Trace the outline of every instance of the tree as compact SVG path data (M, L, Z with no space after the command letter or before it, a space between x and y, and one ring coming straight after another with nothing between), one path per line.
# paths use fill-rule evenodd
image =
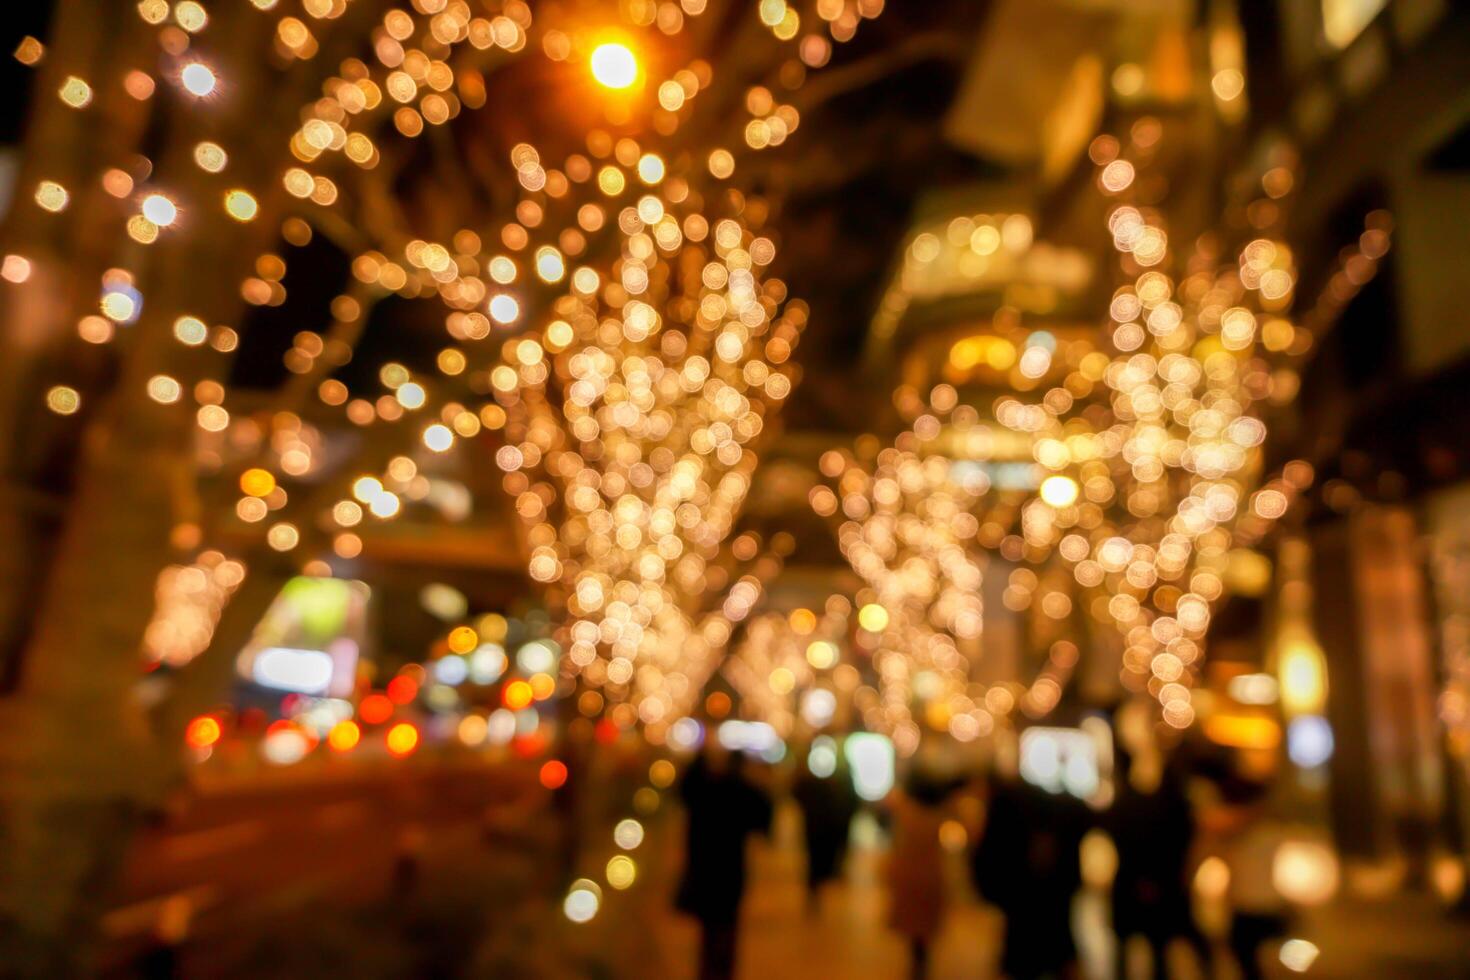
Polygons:
M193 712L219 694L237 649L287 574L360 551L362 510L390 519L404 504L387 480L389 462L411 445L447 451L504 426L505 414L489 399L497 352L482 340L541 319L557 302L554 287L577 256L596 281L579 295L621 308L638 290L622 276L634 232L621 221L641 195L688 223L711 205L760 225L771 208L728 184L736 154L709 155L716 138L740 140L745 89L775 74L801 18L783 3L761 3L758 17L733 2L626 3L627 33L692 66L636 84L629 96L591 99L582 68L605 26L579 11L557 10L544 25L518 0L482 16L461 0L417 0L413 13L372 0L307 0L300 17L268 0L206 8L197 2L61 0L39 67L16 204L3 231L9 281L0 352L0 584L0 822L0 947L22 973L76 972L130 831L180 778L179 731ZM347 257L352 277L284 357L293 377L252 404L225 387L253 310L284 297L280 238L298 247L319 236ZM147 706L133 694L161 571L225 545L245 572L199 655L170 673L163 700ZM373 315L392 316L383 297L428 298L443 304L449 341L435 380L384 364L389 393L370 400L337 377ZM373 424L375 433L330 459L289 462L271 438L317 426L338 431ZM844 0L802 45L803 60L824 64L834 38L847 39L882 3ZM766 146L796 127L795 109L770 103L751 119ZM565 167L543 167L528 135L568 152ZM226 454L210 437L249 429L258 436ZM347 485L377 471L376 488L354 502ZM704 544L712 555L734 523L726 514ZM529 276L506 253L546 257ZM440 420L420 428L410 422L421 409ZM695 281L687 290L697 303L712 289ZM720 83L698 53L721 61Z

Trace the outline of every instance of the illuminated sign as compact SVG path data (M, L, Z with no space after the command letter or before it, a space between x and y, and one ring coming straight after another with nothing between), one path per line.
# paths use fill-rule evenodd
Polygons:
M333 677L334 665L331 655L324 651L276 647L269 647L256 654L252 662L251 679L263 686L281 690L317 695L326 693Z

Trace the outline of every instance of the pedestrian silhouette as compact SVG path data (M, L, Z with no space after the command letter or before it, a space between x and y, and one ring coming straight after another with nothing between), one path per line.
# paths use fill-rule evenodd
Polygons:
M907 939L910 947L913 977L918 980L926 975L931 943L941 927L944 910L943 854L939 830L947 815L946 805L954 785L917 770L903 789L896 789L887 797L892 829L892 845L889 860L888 877L891 899L890 925Z
M1079 848L1090 819L1084 804L1070 796L1049 793L1018 780L1002 779L994 783L983 832L973 859L973 877L980 894L1005 915L1001 972L1016 980L1062 975L1073 970L1078 955L1071 925L1071 903L1081 881Z
M1127 771L1125 754L1117 754L1125 778L1120 779L1116 799L1102 821L1118 853L1111 895L1113 928L1116 936L1117 977L1126 977L1127 940L1139 934L1147 941L1152 963L1151 977L1168 977L1167 947L1172 940L1183 939L1191 945L1207 973L1209 968L1209 946L1193 920L1189 882L1189 860L1195 830L1193 810L1185 791L1183 774L1174 766L1165 766L1162 772Z
M807 881L810 898L814 909L820 887L825 883L840 876L849 845L851 823L859 805L848 770L839 765L832 773L824 777L802 768L791 791L802 812L807 858Z
M1232 777L1225 782L1221 824L1224 858L1230 870L1228 894L1232 917L1228 943L1244 980L1256 980L1264 975L1259 961L1261 948L1269 941L1287 935L1290 926L1289 906L1273 881L1273 868L1277 851L1285 839L1283 828L1269 813L1268 787L1252 780Z
M677 899L678 908L694 917L701 925L699 980L724 980L734 975L738 914L746 883L746 840L751 834L768 832L773 811L768 797L746 776L744 756L727 752L717 745L707 745L705 751L689 766L679 787L687 815L685 870Z

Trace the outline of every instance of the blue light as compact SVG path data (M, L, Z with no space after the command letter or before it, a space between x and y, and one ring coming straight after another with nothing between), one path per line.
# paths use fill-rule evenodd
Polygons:
M1289 724L1287 732L1287 748L1290 759L1298 766L1308 769L1323 765L1331 758L1334 750L1334 736L1330 725L1325 718L1315 715L1305 715L1295 719Z

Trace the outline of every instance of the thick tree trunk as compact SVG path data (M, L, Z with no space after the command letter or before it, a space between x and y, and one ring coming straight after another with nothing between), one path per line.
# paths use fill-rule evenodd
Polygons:
M0 816L4 829L0 857L0 948L30 953L21 961L39 972L69 974L84 967L74 958L90 947L85 933L101 899L100 884L110 880L134 821L159 796L163 775L144 711L131 692L138 675L138 641L152 611L155 577L163 561L172 518L166 474L177 464L177 426L166 406L123 405L126 423L94 430L83 473L27 648L27 664L18 695L0 702Z
M20 653L28 637L30 614L38 605L41 571L50 561L67 482L67 434L92 413L90 396L80 417L60 421L44 409L44 390L62 377L79 388L105 371L110 352L97 349L76 352L75 322L82 316L94 312L100 274L110 264L116 231L99 217L119 217L123 204L105 193L98 178L98 159L124 160L135 148L146 121L146 105L128 96L120 84L99 84L147 63L146 26L130 7L85 0L62 0L52 16L67 29L54 32L36 80L15 196L0 235L3 251L27 257L32 272L26 283L5 286L9 301L0 317L0 540L6 543L0 551L0 696L18 683ZM94 86L94 103L83 112L66 107L55 95L64 78L73 73L87 76ZM71 205L59 215L46 212L29 200L32 190L42 178L59 182L71 193Z
M161 748L133 689L140 675L140 639L153 610L157 574L172 557L169 535L176 522L174 495L180 479L192 479L194 423L188 406L156 404L146 393L149 377L168 373L189 385L198 374L198 353L172 341L170 323L181 311L194 311L213 322L233 321L235 286L253 255L246 236L236 235L233 251L227 230L204 227L205 241L191 247L154 246L153 264L139 280L148 303L143 320L131 327L117 384L85 429L72 491L62 511L61 535L50 545L30 514L13 510L10 518L35 547L19 556L37 567L25 570L31 589L10 605L10 634L25 641L10 695L0 700L0 945L27 975L50 976L85 973L97 916L136 823L160 801L176 765L177 740Z
M4 243L35 259L36 277L0 320L0 615L0 661L8 665L0 691L0 971L51 977L85 972L91 933L133 829L180 777L181 724L221 692L235 650L214 650L187 672L177 697L151 719L135 696L141 636L151 615L158 572L173 559L169 535L179 517L173 494L194 478L194 419L189 404L158 405L145 394L149 377L169 373L188 389L200 377L220 376L219 354L178 345L171 332L172 319L187 312L213 323L239 323L239 283L275 236L281 195L279 166L299 110L348 51L355 52L382 5L361 1L323 33L320 58L281 74L266 58L276 20L245 4L213 10L208 43L228 86L226 97L207 105L177 99L164 85L149 103L130 99L119 82L129 67L156 72L154 32L130 4L62 0L40 79L22 170L23 189L42 178L60 180L73 194L71 207L58 216L40 212L22 191ZM120 262L132 271L145 298L143 318L119 334L102 359L116 359L116 383L82 387L85 411L58 424L39 401L49 384L80 381L75 319L94 311L101 269ZM145 248L122 239L123 208L136 207L100 195L100 172L138 150L142 124L151 112L165 143L153 156L154 174L180 194L189 222ZM231 179L261 192L261 217L249 226L233 223L218 208L219 187L193 165L192 145L206 136L228 147ZM268 559L258 563L216 632L222 644L246 634L279 585ZM63 76L85 76L97 95L83 112L63 107L54 95ZM81 460L50 482L36 480L36 460L77 453Z

